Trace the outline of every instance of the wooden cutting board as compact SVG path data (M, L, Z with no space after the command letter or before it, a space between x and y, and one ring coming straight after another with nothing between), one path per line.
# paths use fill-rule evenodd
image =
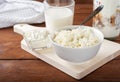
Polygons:
M120 55L120 44L110 41L106 40L105 39L97 55L93 58L88 61L82 63L76 64L70 63L66 61L63 60L57 56L53 48L46 49L42 50L38 50L32 51L31 48L30 50L26 44L26 43L23 39L21 42L21 48L26 51L30 53L30 54L35 56L49 64L53 66L67 74L73 77L73 78L80 79L84 77L98 68L111 60ZM35 26L23 25L15 25L14 27L14 31L17 33L21 34L21 35L28 31L38 29L40 30L44 28L33 27Z

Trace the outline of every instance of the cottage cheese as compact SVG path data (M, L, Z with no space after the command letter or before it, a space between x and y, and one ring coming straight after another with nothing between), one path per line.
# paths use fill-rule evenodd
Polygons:
M85 47L92 46L96 45L99 41L99 39L94 32L90 27L86 27L77 29L69 30L63 30L59 32L56 32L54 37L53 40L55 42L63 46L64 46L72 48L80 48Z
M32 49L36 49L45 47L49 47L50 46L50 42L48 37L48 33L47 30L33 30L35 31L30 31L25 33L24 36L24 38L30 48L31 47Z

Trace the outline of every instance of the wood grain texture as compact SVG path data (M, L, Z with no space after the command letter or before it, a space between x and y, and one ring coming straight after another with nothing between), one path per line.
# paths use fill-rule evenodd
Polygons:
M96 69L100 67L111 60L120 55L120 44L117 44L107 40L103 40L105 41L103 42L101 47L99 51L95 57L89 60L89 61L78 65L74 65L70 63L69 64L58 57L54 51L55 50L49 49L45 50L47 51L41 50L43 51L39 50L33 51L28 48L24 40L21 43L21 48L35 56L46 62L62 71L71 76L77 79L80 79L84 77L92 72ZM107 48L109 50L104 50ZM18 29L18 31L17 34L19 31ZM26 29L25 27L24 29Z
M12 27L4 29L0 29L0 82L120 82L120 56L116 58L112 61L106 64L92 73L86 77L80 80L76 80L67 75L53 67L42 61L37 59L37 58L26 52L20 48L20 41L22 40L22 36L18 35L19 34L14 33ZM87 17L92 10L92 6L93 0L74 0L76 1L75 14L74 24L79 24L83 19ZM43 23L41 24L34 24L32 25L41 26L45 26L45 24ZM120 36L114 41L120 43ZM88 25L92 25L92 20L85 24ZM37 0L40 1L44 1L42 0Z
M9 28L5 29L0 29L0 36L1 34L0 39L0 59L25 59L29 58L27 59L32 58L37 58L33 56L28 54L27 52L23 51L20 47L20 41L22 40L22 36L18 35L19 34L14 33L12 28Z
M120 80L120 73L119 69L120 67L120 63L119 65L120 60L114 60L104 65L100 68L95 71L91 74L90 74L84 78L80 80L76 80L72 78L64 73L55 68L44 62L40 60L6 60L8 61L4 60L1 60L0 63L0 82L119 82Z

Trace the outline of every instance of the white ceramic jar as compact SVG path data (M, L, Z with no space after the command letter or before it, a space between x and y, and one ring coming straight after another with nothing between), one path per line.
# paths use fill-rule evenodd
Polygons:
M114 39L118 36L119 36L120 31L120 27L119 22L120 24L120 20L119 17L120 19L119 14L120 16L119 4L120 0L94 0L94 8L93 6L94 9L98 7L100 5L104 5L104 7L102 11L93 18L93 26L97 28L103 33L105 38L110 39Z

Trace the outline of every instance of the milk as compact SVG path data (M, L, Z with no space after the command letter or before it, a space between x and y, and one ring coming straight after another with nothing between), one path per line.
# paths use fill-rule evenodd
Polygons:
M72 10L68 9L70 8L60 7L53 7L55 8L50 8L45 11L45 15L46 27L49 32L52 33L54 32L65 28L65 26L72 25L73 23L73 14Z

